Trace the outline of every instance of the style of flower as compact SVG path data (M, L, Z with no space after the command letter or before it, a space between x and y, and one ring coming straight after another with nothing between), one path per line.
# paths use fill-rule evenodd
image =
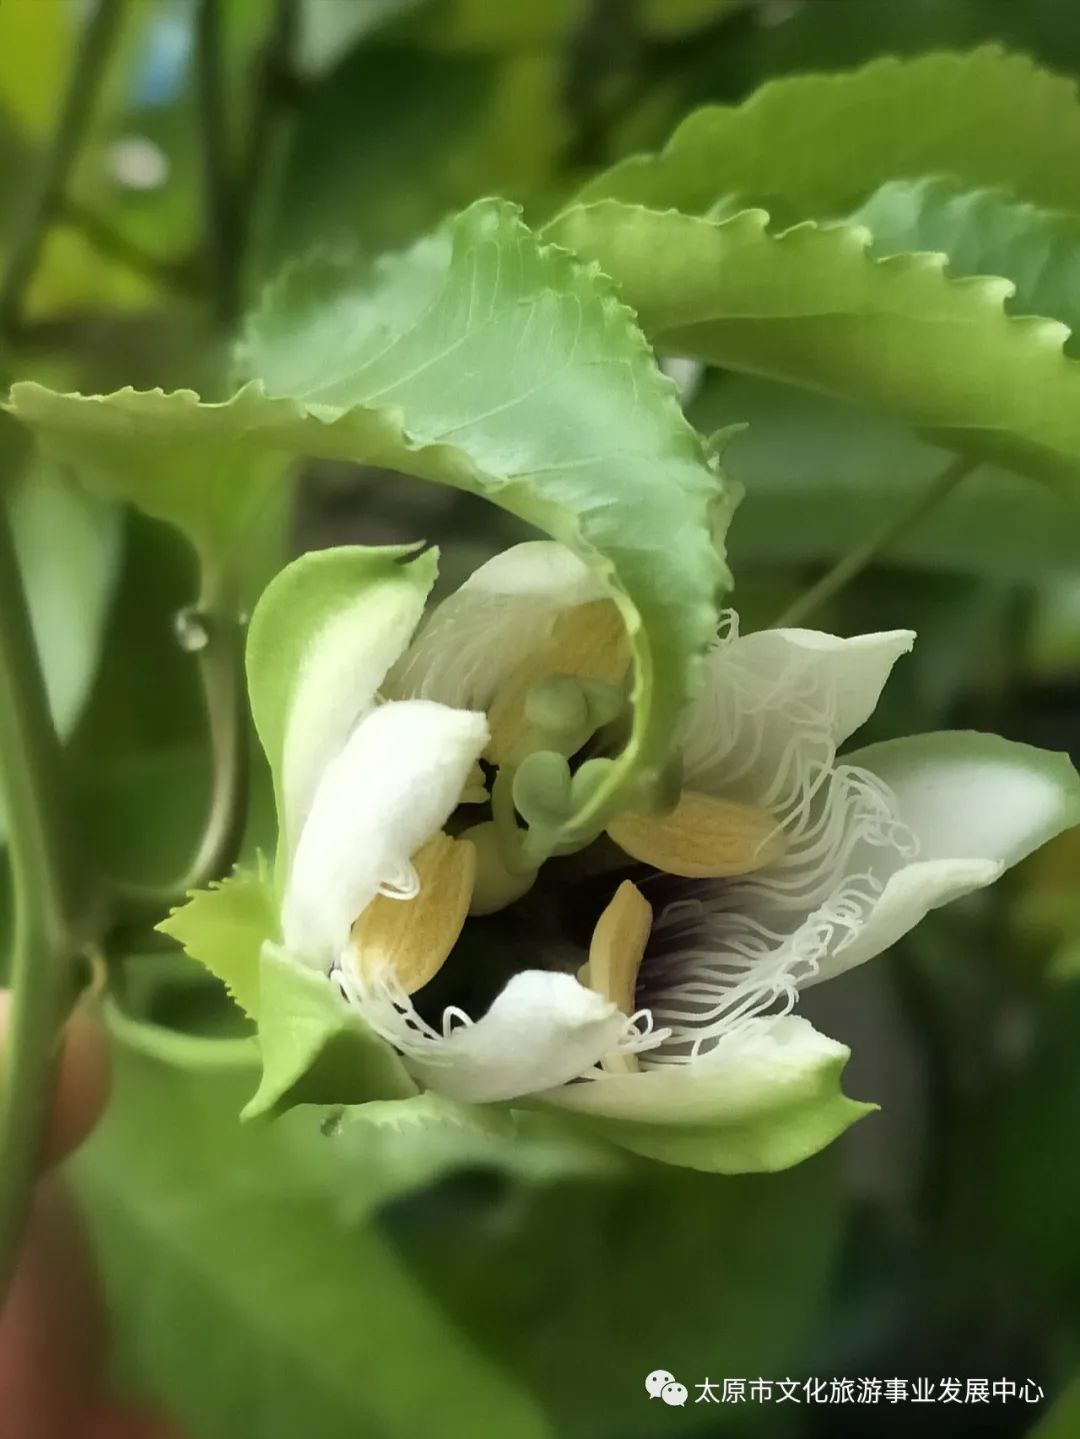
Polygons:
M373 599L362 621L346 610L313 637L289 701L280 762L283 886L281 949L292 961L316 968L424 1086L459 1101L544 1103L595 1127L614 1125L635 1149L710 1168L693 1146L711 1124L738 1128L770 1114L788 1137L747 1159L746 1168L789 1163L827 1142L864 1109L841 1096L836 1079L848 1052L794 1012L800 992L883 952L935 907L982 886L1076 818L1076 777L1062 759L982 734L941 734L885 743L843 758L837 752L873 712L892 667L914 642L908 630L843 638L798 628L740 635L732 615L705 661L704 684L676 741L682 784L666 811L621 811L587 845L536 859L515 804L515 784L539 752L552 757L531 770L556 786L581 765L618 747L629 694L630 650L616 605L577 556L551 541L520 544L481 567L413 633L423 599Z

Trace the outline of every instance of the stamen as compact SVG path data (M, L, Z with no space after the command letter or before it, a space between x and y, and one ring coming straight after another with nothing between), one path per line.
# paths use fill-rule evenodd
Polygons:
M588 961L579 973L579 981L618 1007L628 1016L632 1015L636 982L652 924L652 907L632 882L626 879L620 886L598 920L590 944ZM641 1038L634 1017L629 1018L634 1039L629 1042L621 1041L615 1052L601 1058L601 1067L608 1072L633 1072L638 1067L633 1053Z
M785 842L783 827L763 808L686 789L672 812L661 816L630 812L621 813L608 827L608 835L630 856L663 872L687 878L715 878L742 875L771 863L783 850Z
M388 970L404 994L411 994L429 982L445 962L459 936L468 912L476 868L476 851L469 842L438 833L419 851L409 868L414 884L412 896L402 889L384 890L365 908L352 927L352 963L358 972Z

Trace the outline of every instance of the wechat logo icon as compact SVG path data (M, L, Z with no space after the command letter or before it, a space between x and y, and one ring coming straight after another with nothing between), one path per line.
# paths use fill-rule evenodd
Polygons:
M655 1370L646 1377L645 1386L650 1399L659 1398L668 1406L677 1407L684 1407L688 1396L688 1390L668 1371Z

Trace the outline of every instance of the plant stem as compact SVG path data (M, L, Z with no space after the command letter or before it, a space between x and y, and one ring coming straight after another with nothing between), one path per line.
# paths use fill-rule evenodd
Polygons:
M774 622L774 627L799 625L838 593L954 489L975 466L976 462L965 456L957 456L901 514L889 521L865 542L847 553L813 585L793 602Z
M52 1081L61 1027L76 990L75 960L92 939L89 893L77 871L62 781L62 753L53 727L4 502L0 496L0 807L6 816L15 905L15 919L10 976L11 1002L0 1093L0 1301L10 1281L30 1201L52 1097Z
M295 58L300 30L300 0L277 0L273 23L263 52L242 180L243 202L241 216L244 257L249 259L266 221L266 211L274 195L287 152L292 120L302 94L302 83L296 73Z
M236 187L233 182L228 143L222 74L221 11L219 0L199 0L195 29L195 54L201 152L206 251L210 270L214 307L220 321L227 326L236 318L240 304L239 269L240 251Z
M111 47L123 0L97 0L79 43L73 69L37 189L12 244L0 288L0 326L10 334L18 329L24 293L33 273L46 232L62 200L67 181L89 128L88 120Z
M196 655L206 710L211 761L212 786L208 812L194 856L182 876L162 886L116 886L123 923L156 923L175 905L182 903L188 891L225 876L238 858L246 822L249 779L248 722L243 660L244 632L237 608L215 578L206 578L198 605L178 615L177 632L181 645Z

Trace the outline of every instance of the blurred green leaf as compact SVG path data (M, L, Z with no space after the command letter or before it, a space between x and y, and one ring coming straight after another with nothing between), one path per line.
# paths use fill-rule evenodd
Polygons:
M400 30L404 38L446 50L500 51L510 49L534 49L560 42L570 34L585 12L586 0L517 0L513 5L493 5L487 0L438 0L407 20Z
M115 1098L105 1122L74 1165L74 1178L90 1216L106 1281L121 1375L130 1386L169 1407L192 1439L235 1439L240 1432L281 1439L308 1432L322 1439L410 1439L419 1432L434 1439L457 1439L466 1432L515 1435L515 1439L551 1439L536 1403L458 1333L367 1220L371 1207L400 1185L392 1171L343 1161L307 1111L267 1127L241 1126L233 1116L245 1097L243 1077L185 1075L146 1058L119 1053Z
M839 1215L834 1166L820 1158L781 1178L724 1180L643 1166L623 1175L551 1135L510 1142L492 1129L461 1128L457 1107L430 1098L394 1105L391 1127L368 1105L323 1135L312 1111L297 1110L270 1126L241 1126L230 1116L242 1093L243 1076L181 1074L151 1060L120 1052L115 1100L102 1128L72 1166L103 1264L122 1379L138 1392L168 1405L193 1439L234 1439L238 1432L288 1439L303 1431L327 1439L498 1434L520 1439L589 1439L641 1432L649 1417L643 1377L659 1365L671 1366L689 1384L712 1375L782 1371L809 1326L831 1264ZM689 1405L673 1433L716 1427L718 1410ZM442 1184L417 1191L416 1183L442 1174Z
M636 722L629 744L588 804L596 815L622 785L651 785L666 757L672 726L695 682L698 663L714 632L724 568L709 538L709 518L718 539L731 501L629 315L600 275L559 250L539 244L506 205L486 201L471 208L415 251L365 274L318 262L289 272L269 293L247 336L244 364L260 378L222 405L202 405L194 394L122 391L110 397L59 396L32 384L13 388L11 406L55 451L70 458L91 485L127 498L186 529L205 551L237 545L256 501L281 475L283 450L388 465L479 494L534 523L581 554L610 588L630 628L637 663Z
M910 507L950 460L948 452L919 439L903 424L867 409L781 384L712 371L688 409L689 419L705 434L740 421L747 424L725 450L725 467L745 491L728 536L729 557L740 588L751 566L833 561ZM1080 511L1058 492L996 467L980 466L927 516L897 539L881 560L927 570L1029 583L1034 575L1074 574L1080 566Z
M729 1375L786 1374L816 1312L830 1267L839 1216L835 1170L829 1157L818 1157L781 1176L725 1178L643 1164L619 1187L569 1181L523 1193L508 1214L470 1198L468 1175L455 1185L399 1202L386 1218L389 1231L424 1283L472 1340L545 1401L560 1439L613 1439L624 1434L745 1432L746 1411L696 1403L695 1384ZM643 1381L658 1366L673 1371L691 1392L686 1410L654 1416Z
M1080 1022L1080 986L1073 984L1055 990L1038 1017L1038 1025L1025 1062L1000 1096L1000 1146L991 1184L982 1181L981 1191L989 1197L992 1217L1001 1236L1003 1250L1019 1268L1028 1286L1060 1313L1073 1333L1080 1332L1080 1237L1075 1220L1080 1204L1080 1157L1076 1145L1062 1138L1073 1134L1080 1098L1080 1051L1075 1040Z
M300 0L300 30L297 61L300 72L309 77L319 76L328 70L356 45L381 27L421 7L428 0L364 0L364 4L344 3L340 0Z
M844 214L862 202L874 188L892 178L938 172L954 174L970 186L1006 184L1036 203L1065 207L1080 205L1080 177L1071 161L1080 145L1080 111L1074 82L1036 67L1028 58L987 45L967 54L936 53L910 60L876 59L859 70L831 75L805 75L768 82L739 107L706 107L684 120L662 153L625 160L583 187L579 201L608 198L660 208L673 206L690 213L703 213L726 196L767 208L782 222Z
M569 123L564 111L564 75L559 55L543 51L455 50L449 53L381 40L365 44L332 71L310 96L299 114L261 266L318 246L341 244L373 253L407 244L452 212L480 196L494 194L524 202L548 195L556 184Z
M1009 283L1001 279L946 279L943 256L905 255L877 261L867 253L868 233L857 226L801 224L778 235L769 231L763 211L747 211L721 222L602 200L566 211L545 233L595 260L615 279L659 348L865 404L898 418L934 443L1056 482L1065 493L1075 493L1080 467L1080 369L1061 353L1067 330L1059 321L1008 317L1002 309Z
M1016 315L1047 315L1065 322L1074 332L1080 328L1080 216L1044 209L1016 199L1004 190L969 190L949 178L934 177L911 181L893 181L879 188L850 219L866 226L874 237L871 254L883 256L915 251L938 251L948 255L948 274L955 276L1002 275L1014 281L1016 293L1005 300L1006 312ZM1076 356L1080 341L1075 333L1065 342L1066 353Z
M42 137L52 129L58 98L74 57L78 30L78 15L76 6L62 3L41 4L39 0L5 0L0 7L0 112L34 137Z
M1028 1431L1027 1439L1075 1439L1080 1430L1080 1378L1071 1383L1039 1421L1034 1428Z

